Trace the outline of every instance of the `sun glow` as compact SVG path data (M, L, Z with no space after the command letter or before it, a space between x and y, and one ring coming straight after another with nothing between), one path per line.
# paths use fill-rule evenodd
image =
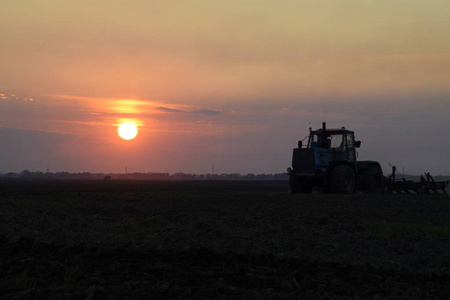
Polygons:
M130 123L123 123L119 126L118 131L118 133L121 138L126 140L130 140L136 137L136 136L138 132L137 128L134 124Z

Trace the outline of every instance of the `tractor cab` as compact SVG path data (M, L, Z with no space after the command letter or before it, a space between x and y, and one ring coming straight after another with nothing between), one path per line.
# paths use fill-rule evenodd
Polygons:
M323 128L315 131L311 131L307 143L306 148L316 149L316 152L328 156L328 159L336 162L343 161L350 163L356 162L356 148L360 148L361 141L355 141L354 132L347 130L343 127L340 129L328 129ZM302 146L300 142L299 147Z
M353 169L357 159L356 148L360 146L360 142L354 140L354 132L347 130L343 127L340 129L326 129L325 122L322 128L314 131L310 129L310 133L307 142L306 147L303 147L303 142L299 140L298 148L294 149L293 161L292 162L293 170L297 173L313 176L326 176L337 164L343 164L350 165Z

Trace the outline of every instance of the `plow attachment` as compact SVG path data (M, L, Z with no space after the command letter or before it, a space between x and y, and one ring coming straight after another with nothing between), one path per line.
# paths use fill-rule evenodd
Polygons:
M416 182L403 178L400 180L396 179L397 168L394 166L392 166L392 173L387 179L387 189L389 193L410 193L421 194L438 193L447 194L447 186L449 185L449 181L435 181L430 173L426 173L420 177L420 181Z

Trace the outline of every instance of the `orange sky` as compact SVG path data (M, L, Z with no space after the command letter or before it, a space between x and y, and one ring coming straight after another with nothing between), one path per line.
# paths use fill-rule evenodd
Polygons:
M448 1L355 1L183 1L35 1L7 0L1 2L0 35L0 95L0 137L5 142L0 145L0 172L45 170L48 164L53 171L121 172L127 164L130 171L208 173L214 164L217 172L281 173L290 165L291 152L297 140L305 136L309 126L320 127L322 121L327 121L331 127L345 126L354 130L364 143L359 155L366 159L380 160L386 171L388 161L417 174L424 171L450 175L449 135L442 129L449 128L450 98L450 25ZM117 137L117 125L124 120L135 120L140 130L136 140L124 141ZM432 149L426 143L435 132L440 132Z

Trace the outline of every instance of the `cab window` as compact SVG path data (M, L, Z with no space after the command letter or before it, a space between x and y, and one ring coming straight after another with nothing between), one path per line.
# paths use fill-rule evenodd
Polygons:
M352 135L347 135L347 147L352 148L356 147L355 146L354 141L354 139Z
M346 142L345 135L341 134L336 134L331 136L331 148L336 149L341 151L345 151L346 149Z
M312 134L309 139L308 144L308 148L312 148L318 145L318 135L316 134Z

